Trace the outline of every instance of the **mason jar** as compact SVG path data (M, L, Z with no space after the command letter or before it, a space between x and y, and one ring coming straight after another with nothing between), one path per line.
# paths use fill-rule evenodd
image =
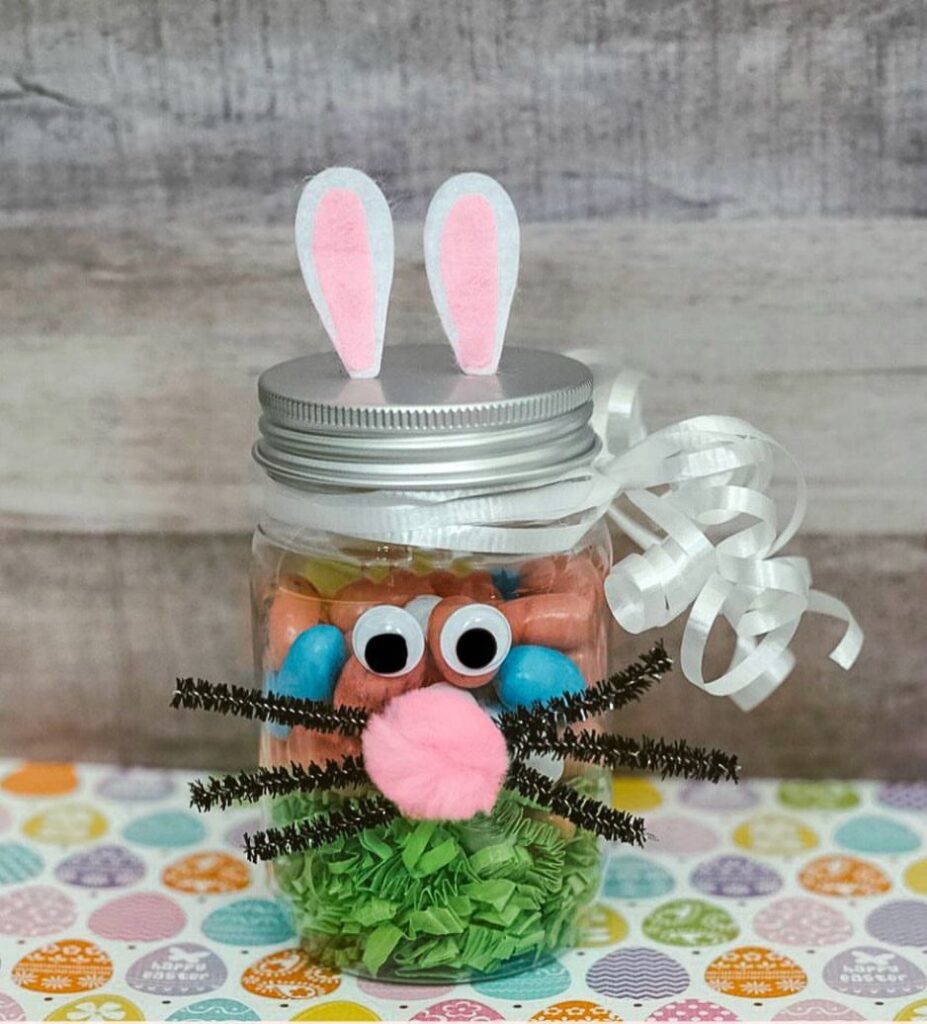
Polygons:
M298 358L267 370L258 383L262 414L255 458L267 474L263 513L253 541L252 596L256 674L265 691L378 713L414 691L474 702L491 717L596 684L607 675L605 577L613 562L609 532L600 511L581 499L600 442L591 424L593 382L587 366L559 354L508 348L495 376L463 376L445 344L389 347L378 379L347 379L334 352ZM411 722L408 747L380 772L404 793L423 772L423 790L407 805L422 809L271 861L272 884L305 948L322 964L386 980L452 981L514 973L574 943L583 912L598 892L602 854L597 838L500 783L491 803L465 818L472 794L458 793L438 763L452 756L489 759L493 752L476 740L467 748L465 719L453 714ZM362 755L361 737L265 723L260 737L260 763L267 767L337 763ZM315 821L377 790L372 778L349 786L265 799L266 828ZM548 762L541 769L582 794L608 800L609 786L600 769L576 763Z

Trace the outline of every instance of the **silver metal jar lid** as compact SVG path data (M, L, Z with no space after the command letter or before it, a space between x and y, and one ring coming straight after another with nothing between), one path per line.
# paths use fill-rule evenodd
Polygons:
M511 347L504 350L497 374L490 376L466 376L459 370L448 344L404 344L386 349L378 379L348 379L334 351L306 356L271 367L259 377L259 398L263 412L253 456L272 478L293 486L331 486L370 489L436 489L533 482L591 462L601 445L591 425L593 382L589 369L578 361L556 353Z

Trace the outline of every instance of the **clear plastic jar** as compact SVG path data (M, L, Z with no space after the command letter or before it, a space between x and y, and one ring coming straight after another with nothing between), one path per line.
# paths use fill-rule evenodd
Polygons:
M607 672L607 611L602 583L613 561L609 532L603 519L589 521L577 532L576 519L553 520L549 514L517 523L521 536L561 527L578 539L566 550L514 551L498 554L372 539L332 530L331 502L343 501L346 519L352 515L352 492L349 488L299 489L286 481L254 536L252 584L256 670L265 691L379 713L403 694L448 684L473 698L489 716L595 685ZM574 943L583 910L596 896L600 879L600 844L597 838L506 786L503 778L492 805L468 818L398 814L389 821L320 845L279 856L272 863L272 879L302 943L320 963L379 978L412 981L453 980L515 972ZM361 755L361 738L266 723L261 734L260 759L262 766L321 765ZM369 781L350 787L291 793L264 802L268 829L316 820L375 791ZM607 780L598 768L551 759L535 766L585 796L608 800ZM457 742L464 725L452 719L437 721L429 738L441 750ZM541 510L548 494L544 483L519 489L520 500ZM389 507L389 491L379 492L378 515ZM441 789L441 773L436 767L433 787ZM584 405L580 392L569 403ZM274 431L264 422L264 438Z

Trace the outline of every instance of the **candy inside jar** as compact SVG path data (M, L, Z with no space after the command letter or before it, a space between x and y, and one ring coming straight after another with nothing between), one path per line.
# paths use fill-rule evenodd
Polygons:
M464 779L454 773L461 761L481 762L489 776L500 755L467 704L477 705L491 716L594 685L606 673L606 633L602 584L612 555L606 528L601 523L571 552L540 557L501 557L362 543L342 537L304 533L284 546L267 526L255 535L253 587L258 659L265 690L375 712L401 707L398 696L415 694L421 698L378 752L369 737L345 736L269 724L262 729L261 762L263 766L318 765L361 757L375 786L270 797L267 822L278 828L327 814L371 791L387 795L410 813L330 844L275 858L272 874L302 940L325 963L380 976L450 979L515 970L574 942L582 909L593 899L598 885L599 851L597 837L504 786L505 762L494 778ZM535 759L537 768L585 796L601 798L606 792L602 770L565 759Z

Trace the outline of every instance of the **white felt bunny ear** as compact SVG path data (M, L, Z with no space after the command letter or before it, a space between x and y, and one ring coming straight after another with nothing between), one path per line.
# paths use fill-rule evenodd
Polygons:
M466 173L452 177L439 188L429 205L424 232L424 245L426 269L431 291L443 327L453 348L460 368L467 374L494 374L498 365L518 273L520 240L517 214L509 196L499 183L484 174Z
M368 176L352 168L338 167L327 169L311 179L304 188L297 209L295 228L297 255L308 291L328 334L350 377L375 378L380 371L388 302L394 270L394 235L390 208L381 191Z

